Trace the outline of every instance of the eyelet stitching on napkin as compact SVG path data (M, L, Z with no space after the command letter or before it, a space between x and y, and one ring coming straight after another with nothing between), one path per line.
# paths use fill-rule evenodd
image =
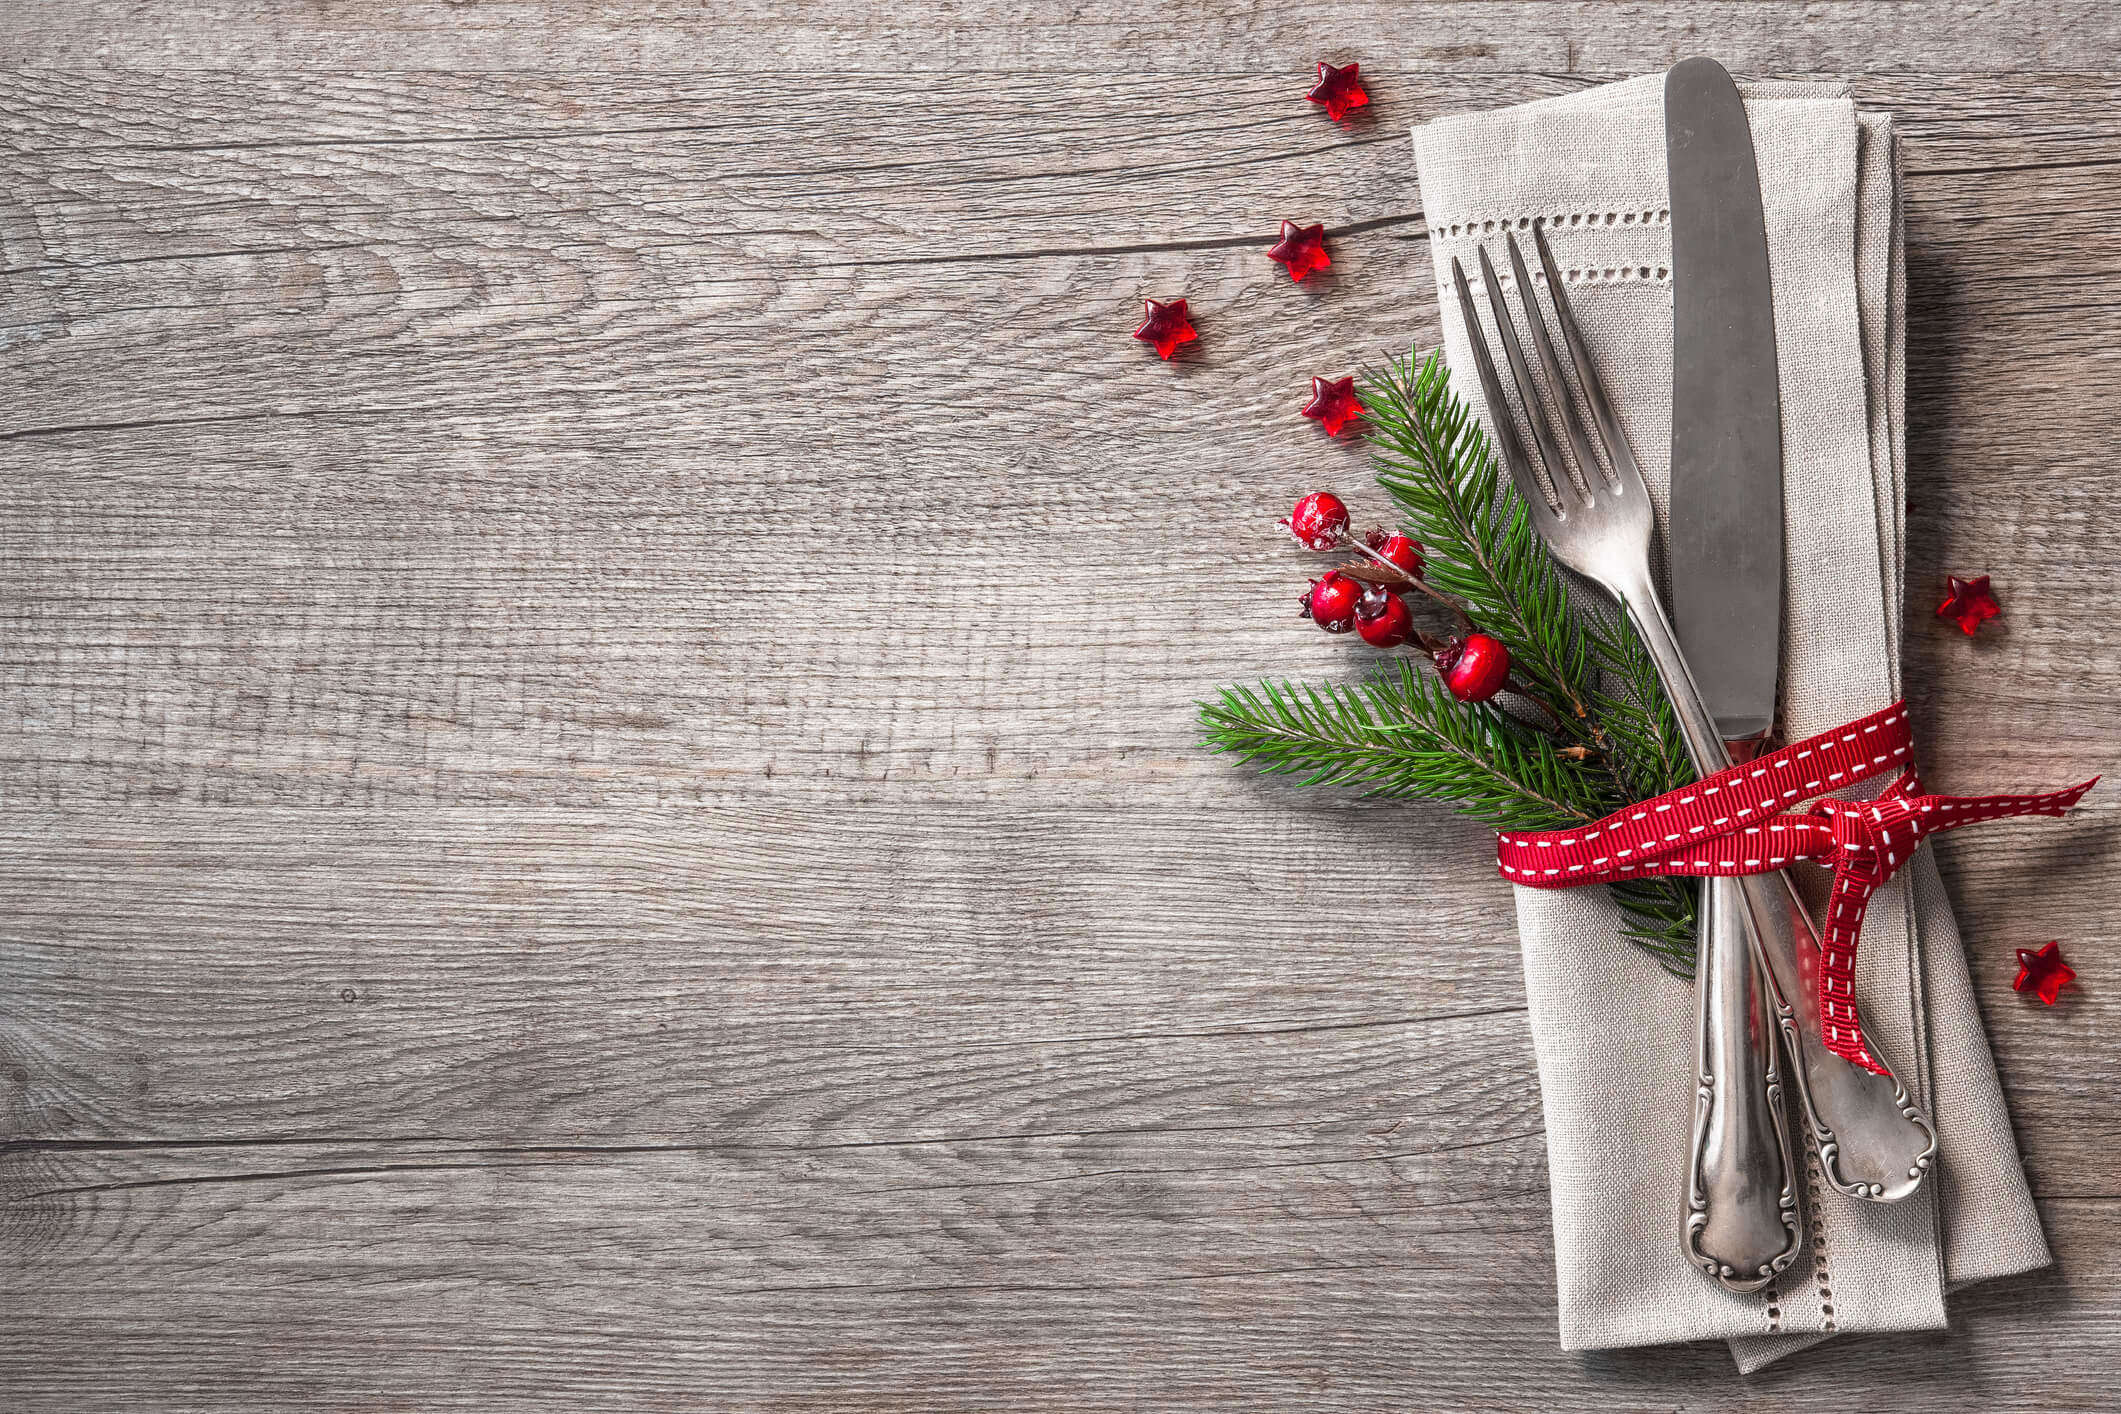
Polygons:
M1493 217L1451 223L1442 227L1431 227L1431 235L1452 238L1487 236L1513 231L1528 232L1536 221L1553 230L1624 226L1664 226L1669 224L1669 208L1562 212L1539 216Z
M1502 233L1530 231L1536 221L1551 230L1635 226L1668 226L1669 208L1563 212L1537 217L1526 215L1469 220L1431 228L1431 238L1476 239ZM1572 284L1612 284L1626 282L1669 283L1669 268L1661 265L1614 266L1573 266L1563 270L1563 281ZM1515 291L1513 273L1499 273L1503 289ZM1533 272L1534 282L1545 284L1544 272Z
M1564 282L1572 285L1617 284L1631 282L1669 284L1670 274L1667 266L1637 266L1577 267L1565 268L1562 273ZM1498 271L1498 280L1503 290L1514 293L1517 288L1514 274ZM1531 276L1536 284L1545 285L1547 281L1543 271L1534 271ZM1473 292L1476 299L1484 299L1485 290L1476 287Z
M1819 1330L1830 1333L1837 1330L1823 1209L1823 1182L1816 1151L1811 1149L1807 1154L1807 1180L1810 1221L1810 1234L1814 1264L1814 1274L1820 1300L1821 1320Z

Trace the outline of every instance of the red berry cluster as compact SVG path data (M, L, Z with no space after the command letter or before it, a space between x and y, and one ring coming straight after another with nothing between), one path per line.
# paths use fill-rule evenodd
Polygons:
M1461 701L1484 703L1509 684L1510 655L1501 640L1475 630L1459 606L1426 584L1422 573L1425 562L1421 545L1404 534L1374 529L1359 540L1350 533L1350 515L1344 502L1331 492L1315 492L1302 497L1282 523L1307 550L1323 553L1343 549L1356 550L1370 562L1353 561L1312 581L1301 602L1301 613L1329 633L1344 633L1352 629L1368 644L1385 649L1416 641L1427 651L1450 692ZM1415 591L1443 603L1458 617L1464 632L1445 639L1418 630L1405 596Z

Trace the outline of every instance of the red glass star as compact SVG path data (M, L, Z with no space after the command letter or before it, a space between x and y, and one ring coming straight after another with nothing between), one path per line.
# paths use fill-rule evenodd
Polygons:
M1305 94L1307 100L1323 106L1330 119L1339 122L1351 110L1367 105L1370 99L1359 77L1359 64L1355 62L1340 68L1320 60L1317 66L1317 84Z
M1197 334L1189 319L1187 301L1182 298L1167 303L1144 299L1145 319L1133 333L1132 338L1153 345L1161 359L1168 360L1180 345L1197 339Z
M1301 416L1319 421L1328 435L1337 436L1347 423L1363 415L1367 410L1358 400L1353 390L1354 379L1352 375L1335 380L1313 377L1310 401L1301 409Z
M1269 258L1284 265L1288 270L1292 281L1300 282L1310 273L1330 266L1331 261L1324 248L1324 227L1322 223L1304 227L1285 219L1280 223L1279 240L1267 252Z
M1968 580L1952 575L1947 578L1948 596L1937 610L1938 616L1955 620L1965 634L1974 635L1981 623L2000 614L2000 606L1990 590L1990 577L1985 575Z
M2019 992L2034 991L2044 1004L2052 1006L2056 1002L2060 989L2074 980L2076 973L2061 957L2058 943L2050 942L2037 951L2025 948L2016 949L2020 968L2012 987Z

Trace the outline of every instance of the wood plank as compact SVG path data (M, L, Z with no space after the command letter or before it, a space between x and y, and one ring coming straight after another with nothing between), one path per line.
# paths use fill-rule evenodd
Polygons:
M1309 1134L1343 1084L1367 1107L1428 1104L1421 1127L1527 1120L1534 1086L1507 900L1476 831L1418 827L1403 809L1315 810L1305 799L1267 798L1208 811L867 804L653 812L263 810L183 807L19 812L1 836L0 909L13 962L4 1034L14 1075L9 1135L46 1142L260 1140L360 1133L661 1139L706 1124L726 1138L839 1142L1027 1128L1183 1125L1213 1089L1212 1109L1287 1105L1291 1132ZM2039 1112L2069 1112L2113 1079L2097 1037L2114 1022L2102 992L2086 987L2067 1010L1997 1005L1990 1016L2016 1090ZM2121 1191L2104 1130L2027 1126L2044 1194ZM2002 884L1967 915L1977 974L2003 998L2013 939L1982 937L1982 920L2036 907ZM2097 888L2067 888L2041 913L2075 937L2097 934ZM1288 1045L1334 1063L1275 1087L1245 1052ZM1613 965L1641 968L1646 986L1676 985L1624 950Z
M2064 1200L2043 1205L2066 1266L1968 1293L1948 1334L1843 1340L1834 1354L1736 1381L1715 1345L1573 1357L1556 1352L1544 1299L1552 1277L1540 1173L1461 1168L1464 1157L1236 1175L1148 1138L1119 1148L1028 1142L998 1153L927 1145L800 1153L291 1150L137 1188L50 1196L30 1220L66 1211L68 1246L42 1249L34 1287L6 1277L16 1312L0 1355L14 1407L301 1408L991 1408L998 1404L1068 1410L1150 1407L1513 1407L1593 1400L1601 1409L1666 1410L1682 1388L1689 1408L1716 1410L1832 1401L1858 1389L1867 1410L2105 1408L2111 1368L2057 1353L2113 1349L2118 1301L2115 1200Z
M861 807L631 813L143 810L27 816L7 832L1 897L18 969L6 1005L24 1137L203 1139L358 1133L652 1137L704 1128L724 1138L852 1143L908 1135L1196 1123L1231 1112L1256 1127L1270 1104L1296 1133L1392 1108L1372 1082L1387 1068L1438 1107L1479 1106L1475 1124L1537 1129L1506 890L1447 889L1417 923L1364 905L1361 879L1418 898L1451 874L1477 876L1484 847L1473 834L1368 859L1394 826L1356 811L1305 815L1271 801L1197 820L1177 811ZM1246 1051L1338 1058L1276 1082ZM1430 929L1457 947L1409 946ZM1407 1067L1409 1045L1434 1063Z
M832 0L791 9L767 0L732 0L709 8L675 0L643 0L621 12L583 0L520 0L476 7L442 0L382 0L353 9L321 4L292 12L259 0L184 0L143 12L113 0L29 0L0 17L0 51L18 63L55 67L251 67L266 61L323 68L494 70L715 70L784 76L814 69L948 73L995 70L1098 74L1138 71L1147 64L1182 72L1272 69L1307 75L1318 57L1364 59L1366 67L1414 74L1528 71L1613 76L1667 67L1676 56L1713 46L1733 69L1807 73L1923 69L1950 72L2083 70L2114 52L2117 18L2098 0L2003 6L1968 0L1836 0L1797 7L1723 0L1606 5L1593 0L1435 0L1395 6L1372 0L1323 0L1297 14L1220 0L1156 7L1102 0L1059 8L1022 0L906 4L881 11L863 0ZM950 88L944 97L968 107L978 95Z

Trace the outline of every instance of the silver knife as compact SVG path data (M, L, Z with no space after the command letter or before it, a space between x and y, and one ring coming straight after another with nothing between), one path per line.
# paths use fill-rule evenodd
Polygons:
M1748 122L1734 84L1714 61L1690 59L1668 74L1665 107L1673 264L1674 338L1670 508L1667 540L1673 625L1702 701L1724 742L1757 742L1773 726L1782 606L1783 557L1779 391L1763 216ZM1793 1261L1801 1241L1796 1160L1771 1014L1738 879L1717 877L1703 881L1695 1004L1696 1099L1686 1171L1687 1199L1683 1245L1689 1259L1737 1290L1757 1289Z
M1669 71L1665 99L1674 299L1673 416L1668 546L1675 625L1682 650L1720 735L1731 742L1734 760L1749 757L1774 723L1779 669L1784 557L1779 389L1768 252L1754 150L1744 106L1728 73L1711 59L1689 59ZM1780 1055L1805 1106L1823 1176L1836 1191L1888 1202L1913 1194L1936 1161L1936 1129L1895 1076L1866 1071L1826 1049L1820 1027L1817 981L1821 974L1818 934L1786 873L1706 881L1707 929L1720 916L1742 920L1782 1036ZM1708 1017L1730 1032L1734 1018Z

